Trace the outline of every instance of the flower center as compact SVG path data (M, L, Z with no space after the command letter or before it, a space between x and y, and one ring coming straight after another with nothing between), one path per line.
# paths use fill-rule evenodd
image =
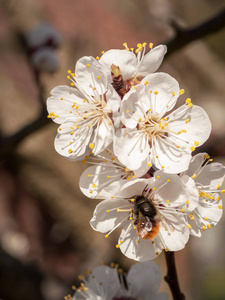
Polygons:
M145 118L142 121L140 118L138 125L137 124L137 129L145 134L147 140L148 140L150 144L154 138L165 136L167 134L167 130L168 124L166 123L167 119L166 118L160 119L159 118L157 115L151 113L151 110L149 110L146 114Z

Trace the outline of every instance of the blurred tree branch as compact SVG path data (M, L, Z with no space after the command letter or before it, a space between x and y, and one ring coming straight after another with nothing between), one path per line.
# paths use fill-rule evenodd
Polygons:
M1 249L0 250L0 297L6 300L20 300L24 299L43 300L44 298L40 289L41 283L43 276L37 269L34 265L25 265L20 262Z
M167 57L176 51L182 48L191 42L198 39L202 38L207 35L211 34L223 29L225 26L225 9L224 9L211 19L193 28L189 29L184 29L179 26L174 22L171 24L174 28L176 33L174 38L170 41L166 43L168 48ZM49 119L47 119L47 111L43 105L42 109L38 117L29 124L24 127L14 134L4 137L0 137L0 158L4 157L15 150L15 148L22 140L28 136L41 128L47 124L50 124ZM41 89L38 75L36 78L37 83ZM43 103L45 102L41 101Z
M190 29L184 29L179 26L176 22L174 22L170 25L174 28L175 32L175 37L170 41L166 43L168 48L167 55L167 57L176 51L179 50L191 42L202 38L207 35L211 34L223 29L225 26L225 9L224 9L216 15L214 17L199 25Z
M0 158L4 157L15 151L15 147L25 138L31 134L38 130L47 124L50 124L49 120L47 117L47 110L43 107L37 118L14 134L10 136L2 137L0 139Z

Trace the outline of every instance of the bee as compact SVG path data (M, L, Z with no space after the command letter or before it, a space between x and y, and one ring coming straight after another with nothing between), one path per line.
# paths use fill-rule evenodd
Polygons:
M133 209L134 223L137 227L137 233L140 238L145 239L152 239L156 237L159 231L160 225L159 226L160 221L158 217L157 216L157 211L152 201L143 196L138 196L135 200L134 208Z

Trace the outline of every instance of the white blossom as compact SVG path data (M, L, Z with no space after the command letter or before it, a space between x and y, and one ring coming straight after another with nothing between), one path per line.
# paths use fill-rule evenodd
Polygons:
M83 281L80 287L76 291L72 299L81 300L79 299L94 300L109 300L113 299L121 287L120 282L118 276L117 269L106 266L99 266L95 268L89 274L87 280L84 275L79 277Z
M218 163L210 163L212 160L207 153L199 153L192 158L189 167L187 171L181 174L181 179L185 182L188 176L192 178L195 182L199 197L198 205L191 213L186 216L186 220L191 230L190 232L192 235L200 237L202 232L213 227L217 224L220 219L222 215L222 201L220 195L221 191L224 194L225 190L221 190L221 185L223 184L225 175L225 168L222 164Z
M122 231L117 246L126 256L135 260L142 261L151 260L161 253L164 248L167 251L175 251L183 249L189 238L189 229L185 221L184 216L186 212L194 209L198 203L198 193L191 178L185 185L178 175L170 174L166 174L161 171L156 171L153 178L145 179L136 179L132 181L121 180L111 184L100 192L100 197L105 199L98 204L94 212L93 218L91 219L90 224L94 230L104 233L106 238L118 227L122 227ZM140 203L145 203L142 209ZM142 211L147 207L147 212Z
M120 161L130 169L135 170L135 174L144 175L152 165L168 173L177 173L187 170L191 157L191 153L197 147L203 144L208 138L211 131L211 123L206 112L200 107L192 104L190 98L187 99L185 104L173 111L169 113L176 103L178 96L183 93L176 80L167 74L163 73L154 73L146 76L139 85L133 87L123 98L121 105L121 120L124 125L120 130L117 130L114 140L114 152Z
M133 171L129 169L119 161L113 152L112 146L111 144L108 148L96 156L91 155L86 157L84 162L93 165L87 168L81 175L79 185L81 190L87 197L92 198L100 198L100 193L102 189L108 186L115 181L126 180L128 181L133 180L137 177ZM150 177L150 175L147 176Z
M112 64L120 68L122 77L125 82L125 86L129 89L129 87L140 82L140 80L148 74L155 72L161 64L167 49L165 45L160 45L154 48L152 43L149 44L150 50L147 54L145 54L147 45L146 43L138 43L136 51L132 48L128 48L127 44L124 42L125 50L113 49L105 52L101 57L99 61L106 70L109 82L112 82L111 71Z
M81 285L76 291L73 297L74 300L86 299L87 300L150 300L168 300L168 295L162 292L158 293L161 282L161 274L159 266L151 261L143 263L141 262L131 266L127 274L125 275L122 269L112 262L111 267L105 266L100 266L93 269L93 271L88 271L88 277L80 276L83 281Z
M64 86L58 86L51 91L51 96L47 101L47 107L49 114L49 118L60 125L55 141L55 148L58 153L72 160L81 160L91 152L96 155L101 152L112 142L115 130L113 122L117 122L114 113L118 114L118 110L120 106L120 98L111 85L107 83L105 72L97 60L92 57L83 57L77 62L75 70L76 75L70 71L68 77L72 82L72 87Z

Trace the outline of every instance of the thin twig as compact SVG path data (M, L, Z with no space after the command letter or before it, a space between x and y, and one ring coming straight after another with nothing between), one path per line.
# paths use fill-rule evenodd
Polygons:
M175 30L175 37L170 41L166 43L168 49L167 53L167 57L171 54L178 50L182 48L191 42L198 39L203 38L203 37L216 32L223 29L225 26L225 9L219 12L219 13L209 20L197 26L190 29L184 29L179 26L174 21L171 25Z
M171 251L166 252L165 250L165 255L167 267L167 274L164 279L168 284L170 288L174 300L185 300L185 296L181 292L178 280L176 269L174 252L169 252Z

